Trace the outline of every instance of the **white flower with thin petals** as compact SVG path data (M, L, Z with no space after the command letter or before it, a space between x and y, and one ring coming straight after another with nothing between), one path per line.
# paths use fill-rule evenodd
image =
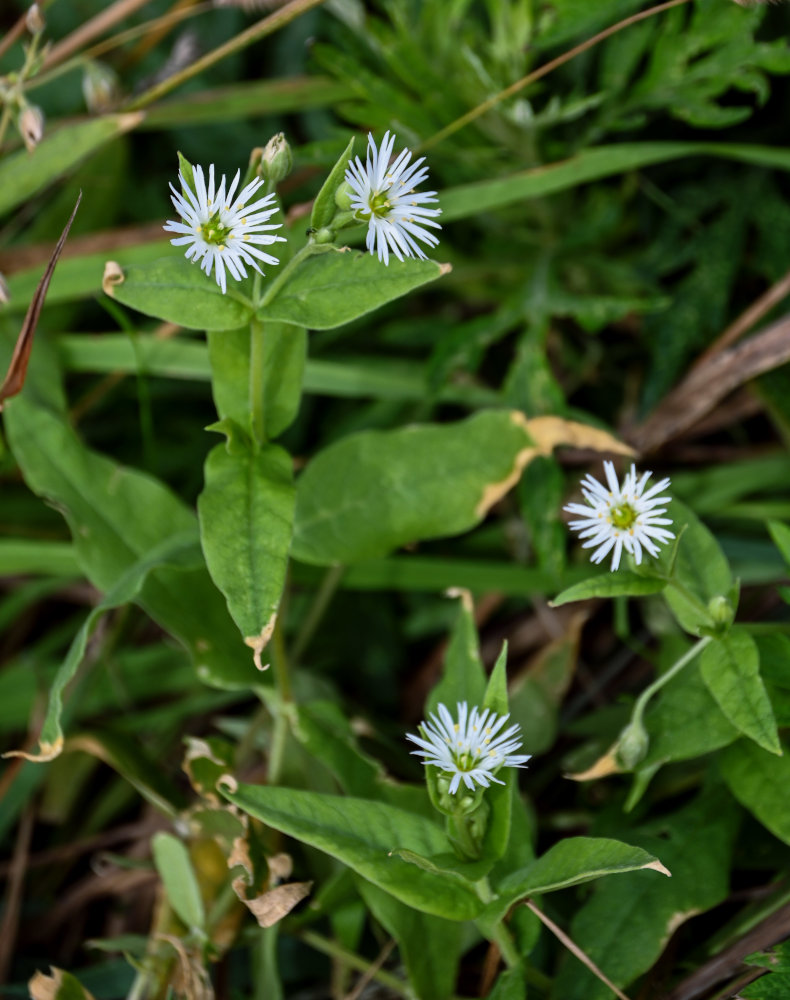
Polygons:
M424 757L422 764L435 766L452 775L449 793L454 794L462 781L468 789L474 791L476 784L487 788L491 782L505 784L494 775L504 766L521 767L530 759L530 755L513 755L521 746L518 724L500 732L510 715L499 716L488 709L473 707L470 714L466 701L457 704L458 718L456 722L443 704L438 704L438 717L431 713L430 721L420 724L420 736L407 733L407 738L422 748L411 753Z
M603 485L589 474L582 480L581 489L587 504L571 503L562 508L568 513L581 515L580 519L568 522L584 541L583 548L597 547L591 558L592 562L599 563L612 551L611 571L618 570L623 550L632 555L637 565L641 563L643 550L656 557L660 546L676 536L664 527L673 524L671 519L662 517L671 498L661 494L670 484L669 478L663 479L649 489L644 489L652 473L647 471L638 478L634 464L620 485L612 462L606 461L604 467L607 485Z
M425 254L416 241L420 240L431 247L438 245L438 237L427 228L441 229L435 218L442 213L439 208L425 207L437 202L436 191L417 193L415 188L427 178L428 170L422 157L411 163L412 152L405 148L390 165L395 136L387 132L382 140L381 147L377 147L372 135L368 135L368 150L365 164L357 157L347 165L345 179L351 190L351 208L356 218L368 223L366 246L371 253L377 253L379 260L388 265L390 250L400 262L406 257L426 258Z
M270 233L282 225L267 223L277 210L273 193L255 201L251 200L264 182L260 177L251 180L233 200L240 177L239 170L226 191L226 176L222 175L219 186L215 189L214 164L209 167L208 186L201 166L194 166L194 191L190 187L182 172L178 172L182 188L180 193L171 182L172 201L183 222L168 221L164 229L181 235L170 241L174 245L187 245L186 258L201 263L201 267L208 276L214 269L216 280L224 294L227 288L226 271L237 281L247 277L246 263L262 274L258 261L276 266L278 259L258 248L284 239Z

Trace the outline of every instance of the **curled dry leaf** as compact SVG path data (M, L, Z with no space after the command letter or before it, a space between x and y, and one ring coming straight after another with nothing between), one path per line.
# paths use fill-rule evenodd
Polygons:
M76 978L66 971L50 966L51 976L38 970L28 982L28 988L31 1000L94 1000L93 996L80 984Z
M598 428L552 416L545 416L528 419L519 411L512 411L511 420L528 432L533 443L517 454L511 471L501 482L487 484L475 512L480 517L485 516L492 506L508 492L518 481L525 467L536 457L550 455L554 448L561 445L602 452L633 455L633 449L605 431Z
M33 296L16 343L10 364L0 390L0 410L6 400L19 393L23 387L32 348L36 328L54 270L64 246L82 197L81 191L75 206L50 258L47 266Z

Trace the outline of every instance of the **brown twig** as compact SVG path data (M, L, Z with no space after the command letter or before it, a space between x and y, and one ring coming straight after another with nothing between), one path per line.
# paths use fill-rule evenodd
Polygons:
M29 806L23 812L19 826L13 854L9 867L9 875L2 921L0 925L0 983L6 982L11 960L14 953L22 901L22 892L27 865L27 860L34 822L34 810Z
M707 363L714 357L737 341L742 335L746 333L774 307L790 294L790 270L786 275L753 302L706 350L697 360L692 367L691 371Z
M358 1000L362 993L375 976L380 970L395 946L395 942L392 938L384 947L376 959L370 966L366 972L362 975L355 986L342 1000Z
M583 950L578 947L558 926L528 898L524 903L573 955L622 1000L630 1000L615 984L614 985L586 954Z
M716 984L737 974L742 964L744 957L754 952L764 950L790 936L790 904L787 904L768 916L750 931L724 951L709 960L675 987L665 1000L694 1000L706 993Z
M431 147L472 122L502 101L514 95L526 87L545 76L560 66L614 34L633 24L659 13L687 2L689 0L667 0L669 1L630 16L607 28L523 77L440 130L418 147L422 151Z
M790 360L790 314L734 347L718 353L703 365L695 366L682 382L667 395L655 411L644 423L627 434L628 441L642 454L654 451L708 414L728 393L749 380L767 372Z
M73 32L60 42L52 47L48 54L44 63L44 69L50 68L76 52L84 45L103 33L130 14L148 4L151 0L118 0L95 16L82 24Z
M15 42L18 39L24 34L26 26L26 15L22 14L13 26L0 40L0 58L2 58Z

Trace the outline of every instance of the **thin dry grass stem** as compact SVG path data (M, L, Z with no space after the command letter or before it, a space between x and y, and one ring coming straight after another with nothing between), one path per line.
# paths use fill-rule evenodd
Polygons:
M790 271L745 309L736 319L700 357L696 360L691 369L693 371L705 364L736 341L747 332L774 307L790 294Z
M145 55L161 41L171 26L168 23L150 27L136 47L133 56L139 59ZM196 0L176 0L169 15L175 15L179 14L187 16L196 6L205 7ZM167 19L163 17L158 19L161 23Z
M358 1000L362 993L375 976L380 970L395 946L395 942L392 938L384 947L376 959L370 966L366 972L362 974L356 985L349 993L344 996L343 1000Z
M1 59L12 46L24 33L26 29L26 16L24 13L6 34L0 40L0 57Z
M235 53L273 33L307 11L321 5L325 0L293 0L288 5L268 16L194 62L190 66L155 85L126 105L124 110L138 110L146 107L209 67L214 65L226 57Z
M607 28L523 77L449 124L429 138L418 147L419 152L428 149L477 119L502 101L507 99L554 70L614 34L633 24L674 7L689 2L689 0L668 0L668 1L630 16Z
M19 825L10 867L2 921L0 925L0 983L7 982L7 976L14 953L19 923L24 879L27 867L27 861L34 823L34 810L29 805L24 811Z
M608 979L605 975L579 947L547 916L528 899L523 902L558 939L561 943L621 1000L629 1000L626 994Z
M86 22L60 42L52 47L44 63L44 69L49 68L69 57L80 50L83 46L134 12L148 4L152 0L116 0L116 2Z

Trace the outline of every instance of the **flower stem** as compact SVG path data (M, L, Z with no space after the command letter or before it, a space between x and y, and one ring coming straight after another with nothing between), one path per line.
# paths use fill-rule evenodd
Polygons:
M268 784L277 786L281 777L289 724L289 714L288 705L293 699L288 660L282 633L281 621L283 616L278 614L272 639L272 657L275 679L280 697L274 719L268 765Z
M632 713L631 724L641 725L645 708L652 697L698 655L702 652L706 645L712 641L710 636L703 637L689 650L681 657L663 674L644 690L637 700Z
M251 319L250 336L249 393L249 400L250 422L255 443L259 448L266 443L265 427L265 376L264 333L263 324L256 316Z
M473 814L456 813L448 818L450 830L450 837L455 841L465 860L476 860L480 857L481 849L472 827Z

